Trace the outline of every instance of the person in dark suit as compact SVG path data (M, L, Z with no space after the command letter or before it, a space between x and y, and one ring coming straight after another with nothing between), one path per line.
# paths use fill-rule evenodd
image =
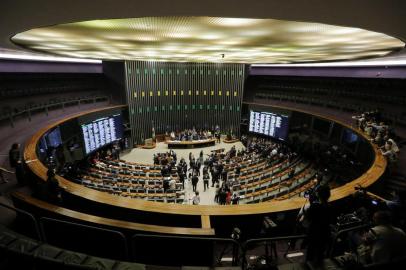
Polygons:
M14 143L9 151L9 159L10 167L15 168L17 165L17 163L20 159L20 144L16 143Z
M180 183L182 183L182 187L183 189L185 188L184 184L185 180L185 173L184 175L183 171L179 172L178 173Z
M198 174L193 174L192 179L192 183L193 191L196 191L198 180L199 182L199 179L197 175Z
M320 185L314 192L314 196L309 197L310 205L307 210L305 210L304 214L301 219L302 223L307 224L307 240L307 244L306 261L313 263L315 265L320 265L324 257L324 254L326 250L328 245L328 241L330 237L330 211L329 207L328 200L330 196L330 188L326 185Z
M210 178L208 173L206 173L203 175L204 191L206 191L206 187L208 190L209 186L209 180Z
M54 169L49 169L47 173L46 190L46 194L48 201L49 201L56 204L61 203L62 199L62 193L61 195L62 190L57 179L56 178Z

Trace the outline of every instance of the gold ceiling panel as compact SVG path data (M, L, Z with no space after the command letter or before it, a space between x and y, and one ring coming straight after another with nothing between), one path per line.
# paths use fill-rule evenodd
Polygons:
M34 29L17 34L12 38L13 42L29 49L70 57L116 60L122 59L131 60L194 62L241 63L294 63L351 60L378 57L403 48L406 44L395 38L384 34L361 29L314 23L287 21L268 19L251 19L208 17L146 17L142 18L99 20L79 22Z

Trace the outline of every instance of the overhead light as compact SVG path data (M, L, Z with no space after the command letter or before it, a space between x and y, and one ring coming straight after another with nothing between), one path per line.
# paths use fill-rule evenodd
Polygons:
M24 54L16 52L14 53L9 53L1 52L0 50L0 59L24 60L39 61L65 62L84 63L102 63L102 61L100 60L90 59L70 58L64 57L42 56L31 54Z
M399 39L383 34L362 29L307 22L301 22L267 19L206 17L146 17L136 18L88 21L56 25L29 30L13 36L12 41L25 48L47 53L56 54L67 57L92 58L110 60L148 60L155 59L159 61L214 62L228 63L267 64L300 63L351 60L381 57L398 50L404 49L405 44ZM222 53L228 57L219 57Z

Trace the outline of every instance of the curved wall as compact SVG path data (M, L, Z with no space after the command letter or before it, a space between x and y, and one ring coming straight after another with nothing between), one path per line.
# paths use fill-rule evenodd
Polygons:
M264 215L278 215L299 209L305 202L305 198L294 198L282 201L275 201L250 205L210 206L176 205L161 203L115 196L87 188L58 176L59 183L66 187L65 198L66 207L101 216L151 224L170 226L200 227L205 226L215 228L217 235L229 232L232 227L237 226L253 231L260 231ZM354 187L359 184L365 187L373 184L383 173L386 167L386 160L362 133L343 123L317 115L317 117L334 122L334 125L339 125L351 130L358 135L361 140L366 143L374 156L372 165L359 177L351 182L332 190L331 202L335 202L346 197L354 192ZM36 151L38 141L48 130L69 120L95 111L81 113L68 119L62 120L38 131L27 143L24 154L25 160L34 160L38 158ZM42 162L30 162L28 165L32 172L42 180L46 179L46 168ZM279 107L280 110L291 110L285 107ZM303 113L307 112L294 110L294 112Z

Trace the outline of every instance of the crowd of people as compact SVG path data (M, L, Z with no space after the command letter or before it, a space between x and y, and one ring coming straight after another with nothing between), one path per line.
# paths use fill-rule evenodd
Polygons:
M387 159L390 165L392 165L397 162L400 150L393 138L395 136L394 131L389 124L382 119L381 114L379 110L373 110L375 111L365 112L360 115L352 117L356 120L357 127L370 137L372 142L377 145L380 149L382 153Z
M220 130L217 126L214 130L204 129L187 129L180 131L171 131L169 135L171 140L174 141L184 141L203 140L215 138L219 143L220 139Z
M373 197L363 188L359 186L354 194L346 199L346 210L350 213L342 216L350 216L349 220L354 223L352 231L346 224L348 233L342 236L341 244L346 252L342 257L347 263L352 265L353 269L358 265L392 263L406 258L406 195L404 191L394 192L392 200ZM312 263L317 267L321 267L322 261L327 256L326 252L332 246L329 246L340 229L340 215L335 222L332 208L329 203L330 191L327 183L319 181L309 193L309 198L307 204L303 206L298 215L298 228L307 235L305 242L306 250L306 260ZM393 129L382 118L378 109L354 117L357 127L364 132L388 160L389 166L397 161L400 152L399 148L394 140L395 136ZM331 148L332 152L337 151Z
M161 166L161 175L166 179L171 180L170 176L176 171L178 181L182 184L184 190L186 181L191 184L194 195L191 203L196 204L200 203L200 194L197 189L199 181L203 181L203 192L207 191L211 188L215 188L215 193L214 202L221 205L238 204L240 200L239 189L239 177L241 173L241 162L250 160L265 159L270 163L276 160L283 160L287 159L291 161L298 155L286 145L269 139L250 137L243 137L242 140L244 145L244 149L237 149L234 145L228 152L220 151L212 151L208 154L204 154L202 149L196 158L192 152L189 153L188 162L182 157L179 161L175 151L171 150L163 153L155 153L153 156L153 164ZM231 173L234 177L228 177ZM168 186L165 184L164 189Z

